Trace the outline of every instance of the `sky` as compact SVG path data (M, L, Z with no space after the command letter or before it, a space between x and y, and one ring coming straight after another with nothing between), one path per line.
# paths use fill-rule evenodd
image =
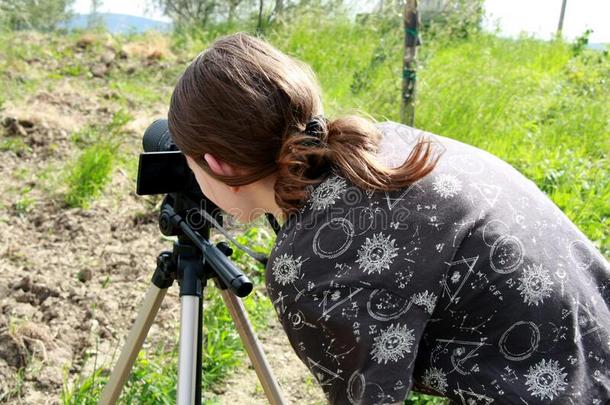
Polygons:
M520 31L524 31L544 39L549 39L556 31L560 13L562 0L485 0L486 16L485 27L493 27L495 20L499 19L501 35L512 36L518 35ZM571 40L580 35L588 28L595 30L589 37L590 42L610 42L610 23L607 22L610 15L610 0L567 0L563 31L565 37ZM148 0L104 0L99 12L107 12L140 16L165 21L170 21L167 17L162 16L158 10L150 10ZM75 12L85 14L90 11L91 0L76 0L73 8ZM376 1L358 1L365 9L369 5L378 3Z

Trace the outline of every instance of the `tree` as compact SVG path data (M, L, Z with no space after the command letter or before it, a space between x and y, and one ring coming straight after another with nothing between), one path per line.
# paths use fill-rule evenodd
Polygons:
M103 25L102 19L99 13L99 11L103 3L103 0L91 0L91 7L89 15L87 24L89 29L93 28L97 28Z
M67 21L71 15L70 9L74 0L0 0L0 24L3 28L13 30L24 30L28 29L44 31L50 31L58 28L62 22Z
M227 0L228 14L228 22L231 23L234 21L237 7L242 3L242 0Z
M416 62L417 48L421 43L418 31L419 25L418 4L418 0L407 0L405 3L403 16L404 22L405 39L404 46L403 73L402 99L401 108L401 122L413 126L414 124L415 107L416 85Z
M257 32L262 32L263 28L263 16L264 0L259 0L258 23L257 21Z
M273 12L274 17L277 19L281 19L283 15L285 6L285 1L283 0L276 0L275 2L275 6Z
M153 6L160 8L164 14L171 18L176 26L180 26L203 25L207 25L208 22L218 6L218 0L152 0Z
M561 36L563 28L563 24L564 20L566 5L567 0L562 0L561 12L560 15L557 31L556 36L559 37Z

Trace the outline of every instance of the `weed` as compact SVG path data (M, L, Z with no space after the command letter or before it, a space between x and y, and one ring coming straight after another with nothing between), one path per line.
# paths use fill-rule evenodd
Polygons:
M70 207L87 207L90 201L101 192L102 188L109 182L112 171L114 156L114 146L109 143L97 143L85 149L74 166L72 168L68 180L69 191L65 196L65 202Z
M120 143L120 137L123 126L132 119L131 115L120 109L113 116L109 123L101 127L90 126L79 132L73 134L72 139L75 143L93 143L84 150L75 164L71 167L68 178L68 191L63 199L68 207L87 207L90 201L100 193L105 185L109 182L114 163L117 158L117 150Z

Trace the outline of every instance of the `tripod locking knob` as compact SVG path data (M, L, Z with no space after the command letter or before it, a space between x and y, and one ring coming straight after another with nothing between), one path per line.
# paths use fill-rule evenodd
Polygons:
M233 250L226 241L222 241L218 243L217 242L216 246L225 256L229 257L232 255L233 251Z

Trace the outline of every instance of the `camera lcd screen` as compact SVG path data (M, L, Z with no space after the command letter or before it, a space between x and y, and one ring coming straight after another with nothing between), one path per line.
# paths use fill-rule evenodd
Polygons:
M165 152L149 152L140 154L138 171L137 188L136 193L140 195L163 194L184 191L192 176L190 169L187 164L186 159L180 151L169 151Z

